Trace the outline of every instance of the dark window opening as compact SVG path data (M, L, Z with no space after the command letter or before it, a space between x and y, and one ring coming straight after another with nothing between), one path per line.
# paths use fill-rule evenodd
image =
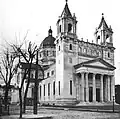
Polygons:
M48 55L48 50L46 53L47 57Z
M53 56L55 56L56 55L54 50L53 52Z
M68 24L68 32L71 32L72 28L72 24Z
M31 74L31 78L35 77L33 76L35 75Z
M100 39L100 36L98 36L97 39Z
M53 95L55 95L55 80L53 83Z
M44 85L44 97L45 95L45 83Z
M57 83L59 83L58 87L59 85L59 96L60 94L60 81Z
M60 45L59 47L59 52L60 50Z
M40 87L40 97L41 99L41 95L42 89L40 85Z
M51 75L54 75L54 71L53 72L52 70Z
M59 31L61 32L61 24L59 27Z
M49 77L49 71L47 74L47 77Z
M70 44L69 47L70 50L72 50L72 44Z
M72 81L70 81L70 95L72 95Z
M108 57L110 57L109 51L108 53Z
M50 83L48 83L48 96L50 96Z

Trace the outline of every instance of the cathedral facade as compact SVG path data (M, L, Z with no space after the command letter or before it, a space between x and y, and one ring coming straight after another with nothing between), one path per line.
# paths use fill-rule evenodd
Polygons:
M115 71L114 62L114 52L115 48L113 46L113 37L112 39L113 32L111 27L108 27L103 15L99 25L96 29L94 34L96 43L91 43L87 41L86 42L82 39L78 39L76 32L77 32L77 22L75 14L72 15L69 9L67 1L62 13L57 22L57 36L55 39L52 35L52 29L50 28L48 32L48 36L42 42L40 46L39 57L39 62L42 66L44 70L44 80L39 83L38 99L40 103L51 104L62 104L60 105L69 104L80 104L87 103L85 104L91 103L95 104L96 103L105 103L112 102L113 98L115 94L115 86L114 69Z

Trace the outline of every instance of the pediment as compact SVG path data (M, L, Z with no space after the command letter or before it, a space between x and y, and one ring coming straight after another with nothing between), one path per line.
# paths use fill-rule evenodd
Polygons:
M97 62L89 63L86 65L93 66L99 67L110 68L108 66L98 61Z
M101 69L101 68L104 69L113 70L116 68L114 66L104 60L100 58L95 59L91 60L84 62L83 62L74 66L75 69L82 67L92 67L98 69L98 68Z

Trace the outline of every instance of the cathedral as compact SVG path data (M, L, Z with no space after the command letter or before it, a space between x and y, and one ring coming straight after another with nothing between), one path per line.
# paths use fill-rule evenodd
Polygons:
M113 97L115 94L115 84L114 69L115 71L114 62L114 51L115 49L113 45L113 36L112 38L113 32L111 26L108 26L104 18L103 14L100 22L95 30L95 43L86 41L83 41L83 39L78 39L76 32L77 32L77 22L75 14L72 15L68 6L68 2L66 0L65 6L60 16L57 21L57 37L53 38L51 26L48 32L48 36L44 39L40 45L39 56L39 64L43 67L44 71L44 79L39 84L38 101L43 104L49 104L56 105L54 104L63 105L84 104L109 103L113 101ZM33 96L33 90L28 92Z

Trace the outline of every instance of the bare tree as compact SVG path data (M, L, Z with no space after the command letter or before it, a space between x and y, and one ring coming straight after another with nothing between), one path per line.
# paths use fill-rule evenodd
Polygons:
M12 46L14 49L15 53L19 54L21 58L20 59L22 58L23 59L25 64L24 65L26 64L27 66L27 68L25 68L25 72L22 80L21 85L19 88L19 92L20 104L20 111L21 109L20 113L22 113L22 100L21 93L24 82L24 81L26 78L26 74L28 74L27 83L24 95L24 102L23 109L23 113L25 113L26 109L26 100L28 89L30 83L30 79L31 67L33 63L33 61L35 57L36 53L38 50L37 45L34 44L33 45L30 41L27 49L22 49L22 45L24 44L22 44L18 46L13 44ZM23 114L19 115L22 116L22 115Z
M4 92L5 90L4 96L4 100L5 110L7 110L8 100L8 94L10 90L11 86L11 82L13 78L14 75L16 74L18 67L19 64L16 62L16 57L17 59L18 55L12 52L10 51L12 51L10 47L10 49L6 48L3 52L1 58L0 69L0 73L1 77L4 81L4 85L5 83L4 88Z

